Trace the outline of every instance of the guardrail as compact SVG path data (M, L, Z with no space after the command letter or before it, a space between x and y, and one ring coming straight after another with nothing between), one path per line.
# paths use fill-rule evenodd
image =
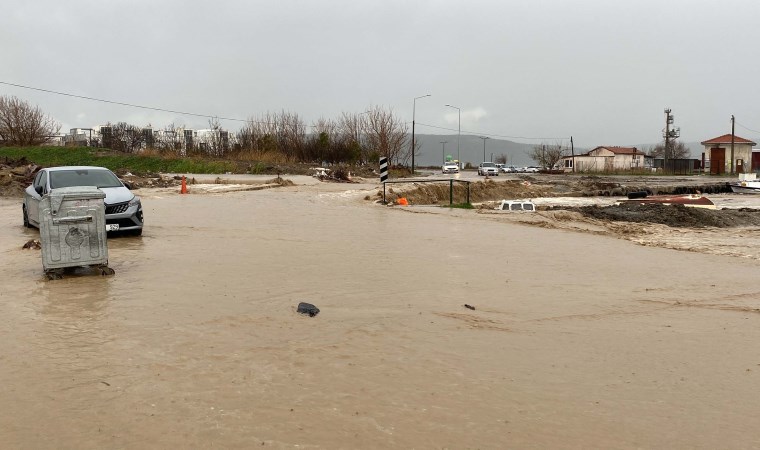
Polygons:
M427 179L423 180L403 180L383 181L383 204L387 204L386 197L386 184L417 183L424 183L449 182L449 195L450 205L453 205L453 187L455 182L460 183L464 183L466 186L466 203L470 204L470 185L471 181L466 180L448 179Z

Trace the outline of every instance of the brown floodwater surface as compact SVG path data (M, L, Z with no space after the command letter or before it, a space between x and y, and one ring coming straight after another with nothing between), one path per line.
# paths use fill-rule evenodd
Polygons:
M375 186L334 184L215 194L178 196L173 190L141 190L146 220L144 236L109 238L109 261L117 273L109 278L78 273L53 281L44 280L39 252L20 248L39 233L21 227L20 200L0 199L0 448L248 448L252 447L307 448L744 448L760 446L760 397L754 394L760 384L760 263L752 259L650 247L606 236L513 224L474 211L382 207L362 199L377 192ZM305 300L322 309L314 319L296 313L296 305Z

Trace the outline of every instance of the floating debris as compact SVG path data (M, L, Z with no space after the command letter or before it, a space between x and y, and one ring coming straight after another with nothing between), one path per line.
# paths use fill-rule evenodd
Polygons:
M22 249L40 250L41 249L41 245L40 241L33 239L28 241L23 245Z
M297 308L297 312L303 314L307 314L311 317L315 316L321 311L315 305L308 303L300 302Z

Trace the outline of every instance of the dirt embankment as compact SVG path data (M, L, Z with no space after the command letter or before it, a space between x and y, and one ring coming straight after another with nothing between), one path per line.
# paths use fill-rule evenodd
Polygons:
M702 228L712 227L719 228L750 226L760 226L760 210L746 208L713 210L701 208L687 207L680 205L665 205L653 204L649 205L633 204L601 207L597 206L587 206L571 208L565 207L551 209L576 211L589 218L607 221L618 221L640 223L649 223L666 225L671 227Z
M553 196L553 187L548 184L536 184L528 180L510 180L502 182L497 182L491 179L487 179L483 181L469 183L469 203L477 203L501 199L531 198ZM400 188L389 188L387 198L391 201L404 196L412 205L425 205L448 204L450 200L450 183L442 182L440 183L411 183ZM467 202L468 186L463 183L453 183L453 203L462 203ZM382 197L382 190L378 193Z
M26 158L15 159L4 158L0 163L0 196L15 196L19 197L23 195L25 188L31 184L35 175L41 167L29 162Z
M649 194L682 194L702 192L725 192L724 183L717 182L711 183L680 183L676 180L649 182L637 179L627 183L595 177L557 178L542 180L527 176L519 180L495 181L491 179L469 183L471 203L480 203L482 209L492 209L495 202L504 199L526 199L542 197L568 197L623 196L632 192L645 192ZM630 205L572 207L566 206L549 208L549 210L561 210L574 211L587 218L611 222L622 222L660 224L672 227L701 228L756 227L760 226L760 210L750 209L732 209L712 210L674 205ZM405 197L410 204L422 205L449 204L449 183L413 183L395 191L390 190L389 200ZM454 183L454 203L466 202L466 186L461 183Z
M726 182L703 180L658 179L643 177L635 177L621 180L595 176L565 176L535 177L526 175L517 180L509 180L503 181L491 178L469 183L469 202L474 203L512 199L547 197L586 197L623 196L635 192L644 192L648 195L675 194L718 193L731 192ZM440 183L412 183L389 190L391 201L404 196L411 204L444 204L450 202L450 185L444 181ZM464 203L467 199L467 186L463 183L454 182L453 187L453 203Z

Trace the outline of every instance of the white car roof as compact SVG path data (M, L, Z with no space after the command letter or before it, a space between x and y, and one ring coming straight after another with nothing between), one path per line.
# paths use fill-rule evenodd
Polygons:
M93 166L60 166L58 167L54 167L48 168L45 170L51 171L74 170L90 170L94 169L101 170L110 170L108 169L103 167Z

